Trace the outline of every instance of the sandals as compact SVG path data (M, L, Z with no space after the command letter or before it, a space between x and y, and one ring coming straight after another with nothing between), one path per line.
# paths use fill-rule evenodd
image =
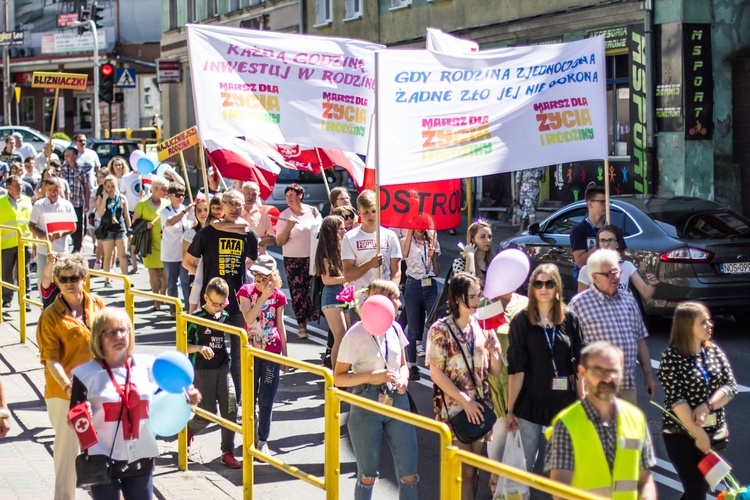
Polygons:
M297 337L300 339L307 339L308 337L306 327L306 325L300 324L299 323L298 328Z

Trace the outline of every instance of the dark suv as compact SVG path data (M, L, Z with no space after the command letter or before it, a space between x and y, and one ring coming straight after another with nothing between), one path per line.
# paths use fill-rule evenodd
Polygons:
M140 148L140 142L131 140L109 139L87 139L86 147L95 151L98 155L102 166L106 166L110 160L117 156L121 156L127 160L129 165L129 159L132 152ZM131 169L135 168L131 164Z

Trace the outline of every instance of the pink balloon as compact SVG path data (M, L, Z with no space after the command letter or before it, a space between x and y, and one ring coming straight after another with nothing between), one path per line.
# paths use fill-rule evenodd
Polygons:
M527 279L530 267L530 263L527 255L521 250L515 248L511 248L503 251L494 257L486 272L486 277L483 295L488 299L493 299L512 292L519 288Z
M367 332L375 336L383 336L392 325L395 318L395 311L393 303L389 298L383 295L373 295L365 300L360 309L361 321Z

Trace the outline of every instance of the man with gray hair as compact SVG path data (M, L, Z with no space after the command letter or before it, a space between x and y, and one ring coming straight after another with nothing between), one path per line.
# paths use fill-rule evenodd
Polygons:
M621 397L633 404L638 404L635 383L636 360L640 363L645 377L645 387L647 394L653 397L657 388L646 340L648 333L635 298L630 292L619 289L620 272L619 255L616 251L608 249L599 249L590 256L587 263L590 282L593 286L573 298L568 308L578 316L585 337L588 342L608 341L623 351L624 357L624 371L621 389Z
M242 191L245 201L242 213L242 217L257 235L259 239L258 253L261 255L266 253L266 247L276 243L274 229L269 216L260 206L259 202L260 187L256 182L248 181L242 184Z

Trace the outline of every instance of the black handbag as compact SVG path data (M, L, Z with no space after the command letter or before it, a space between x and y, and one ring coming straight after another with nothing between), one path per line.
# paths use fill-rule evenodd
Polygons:
M314 311L319 313L321 310L323 286L324 286L321 276L315 275L311 277L310 291L309 291Z
M483 409L483 419L478 425L470 422L464 409L454 416L449 418L450 426L457 440L465 444L470 444L475 442L482 438L492 430L497 418L492 408L487 404L481 401L477 401ZM474 375L474 370L473 359L470 367L460 342L450 326L446 323L461 353L476 389L480 390ZM447 404L445 400L444 394L441 389L442 400L447 413Z
M112 480L112 472L114 460L111 458L118 433L123 411L126 403L122 400L121 408L111 449L108 456L100 455L89 455L88 450L84 451L76 457L75 463L76 475L76 484L77 488L86 488L94 486L110 484Z

